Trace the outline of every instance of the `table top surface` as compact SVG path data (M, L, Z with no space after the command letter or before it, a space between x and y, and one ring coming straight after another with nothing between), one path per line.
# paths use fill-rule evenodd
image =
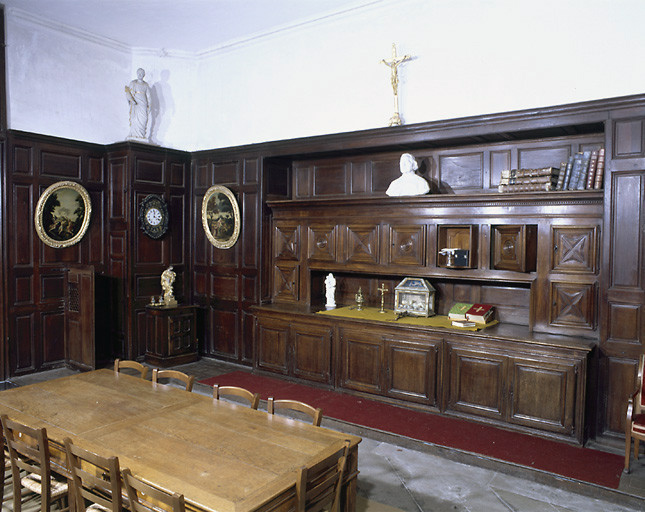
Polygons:
M0 413L34 427L46 427L51 441L59 443L68 436L75 444L105 456L117 455L122 468L129 467L133 474L161 488L184 494L187 503L199 509L221 512L251 510L272 496L278 495L294 485L295 471L313 461L345 439L349 439L354 449L361 438L220 400L104 369L71 376L0 392Z

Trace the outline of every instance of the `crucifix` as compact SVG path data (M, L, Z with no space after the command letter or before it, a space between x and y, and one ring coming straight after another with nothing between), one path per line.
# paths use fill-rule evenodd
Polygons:
M388 289L386 288L384 283L382 283L380 288L376 288L381 294L381 303L379 312L381 313L385 313L386 312L384 308L384 293L388 291Z
M395 43L392 43L392 59L382 59L381 62L387 65L391 70L391 83L394 95L394 107L395 111L389 122L389 126L399 126L403 124L399 114L398 91L399 78L398 77L398 66L404 62L411 59L411 55L405 55L399 58L397 55Z

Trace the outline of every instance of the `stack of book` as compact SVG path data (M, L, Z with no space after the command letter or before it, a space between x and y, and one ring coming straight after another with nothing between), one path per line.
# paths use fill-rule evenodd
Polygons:
M560 168L554 167L549 167L538 169L521 169L503 170L498 188L499 192L518 192L541 191L570 190L601 189L603 184L605 161L605 148L583 151L569 157L568 161L561 163Z
M574 155L570 156L567 162L561 164L561 178L558 182L558 186L557 190L572 190L601 189L603 184L605 161L605 149L601 148L598 150L579 152Z
M500 193L507 192L547 191L555 190L560 174L560 169L556 167L548 167L539 169L522 169L502 170L501 177L498 189Z
M487 304L455 303L448 313L448 317L452 320L453 325L461 327L467 327L479 324L485 324L492 319L494 313L494 309L492 305Z

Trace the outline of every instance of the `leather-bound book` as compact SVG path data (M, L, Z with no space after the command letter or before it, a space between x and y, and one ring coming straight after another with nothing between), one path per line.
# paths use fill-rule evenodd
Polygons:
M605 149L601 148L598 152L598 159L596 172L594 182L594 189L600 189L603 187L603 183L605 163Z
M594 150L591 154L591 158L589 163L589 167L587 175L586 185L585 188L588 189L593 189L595 182L595 176L597 168L598 158L598 151Z

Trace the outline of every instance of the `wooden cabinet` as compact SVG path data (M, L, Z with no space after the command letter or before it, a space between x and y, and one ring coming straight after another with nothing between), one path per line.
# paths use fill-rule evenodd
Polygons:
M451 339L447 340L449 383L447 404L449 410L487 418L565 437L572 437L582 444L584 436L584 412L587 357L588 352L576 349L559 349L535 347L516 347L504 342L476 339Z
M257 359L256 366L260 369L284 375L296 377L326 384L331 384L332 377L331 362L331 331L328 326L309 323L292 322L287 319L273 316L264 316L258 315L256 334L257 340Z
M198 359L198 346L196 336L196 306L183 306L171 307L147 306L146 311L147 328L145 360L151 364L164 367L187 363Z
M341 327L338 335L341 355L340 380L341 387L424 404L434 407L438 406L437 382L439 371L441 337L432 335L419 336L396 329L373 329Z

